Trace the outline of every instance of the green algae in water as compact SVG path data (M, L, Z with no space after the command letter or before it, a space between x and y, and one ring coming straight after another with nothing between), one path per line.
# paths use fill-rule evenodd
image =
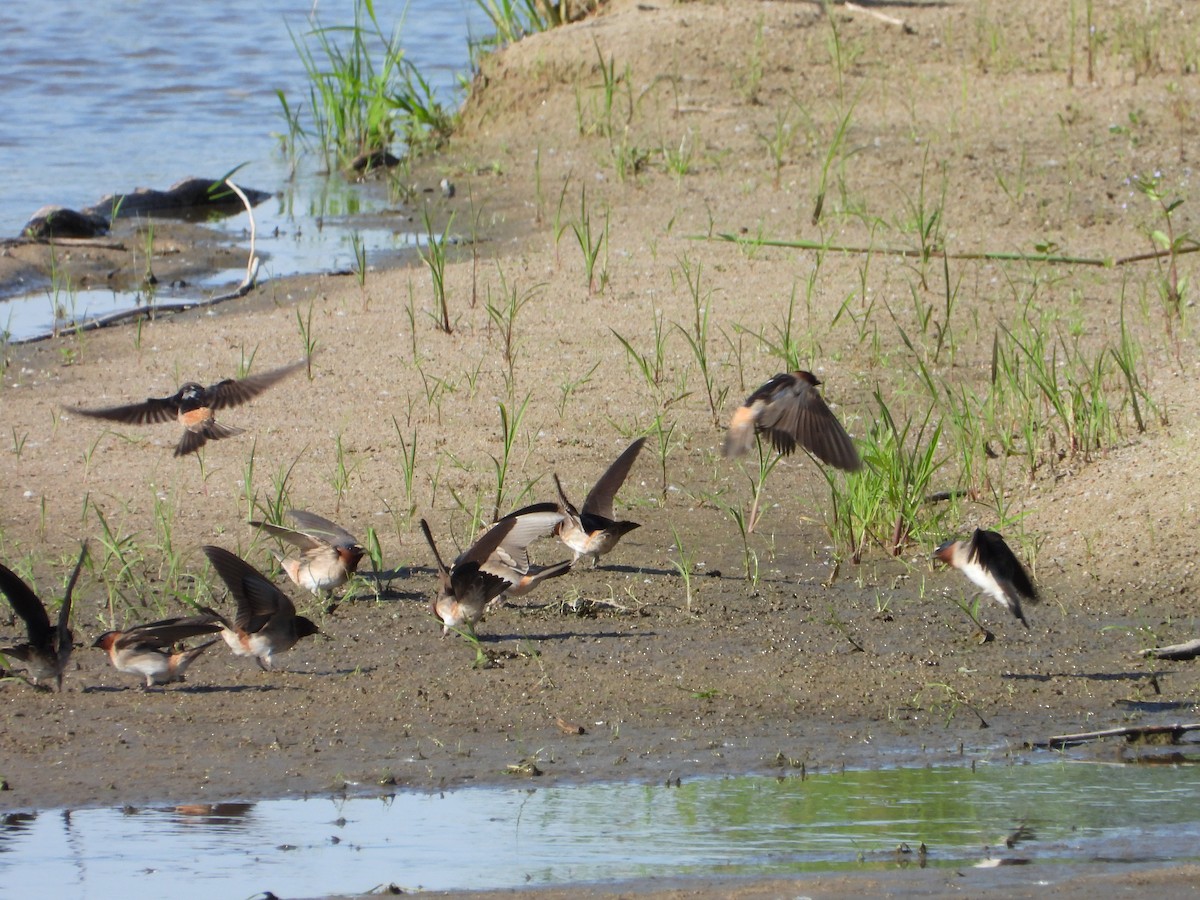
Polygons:
M289 898L363 892L383 883L430 890L505 888L603 881L724 876L771 877L821 871L876 871L911 865L971 867L988 858L1026 862L1022 877L1043 882L1091 871L1099 860L1124 866L1195 860L1200 853L1200 768L1181 766L1136 767L1059 762L1022 765L873 770L798 777L701 778L678 786L607 784L537 788L471 788L437 794L403 793L382 798L282 800L162 809L57 811L14 815L0 821L0 883L21 896L36 890L48 870L62 873L61 890L75 896L105 896L104 887L134 877L142 894L178 897L248 896L264 889ZM922 843L929 849L923 861L916 852Z

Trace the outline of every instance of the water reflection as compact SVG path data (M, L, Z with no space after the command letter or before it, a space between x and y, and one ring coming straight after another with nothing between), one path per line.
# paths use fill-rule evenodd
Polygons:
M440 890L498 888L608 880L724 875L785 875L812 871L886 869L910 866L1024 866L1015 877L1044 882L1104 860L1132 864L1196 859L1200 817L1194 803L1200 770L1185 768L1055 764L874 771L780 779L758 777L700 780L675 787L620 784L538 789L466 789L440 794L399 794L381 799L318 799L182 805L163 809L78 811L62 817L20 814L0 831L0 881L17 896L32 892L49 870L73 872L61 889L75 896L104 896L103 886L136 876L141 893L176 897L241 896L267 890L289 897L362 892L381 884Z

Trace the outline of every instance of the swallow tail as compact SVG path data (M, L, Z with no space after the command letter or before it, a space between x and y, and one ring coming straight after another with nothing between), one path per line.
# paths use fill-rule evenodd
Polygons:
M174 451L174 457L180 457L198 451L209 440L218 440L238 435L244 433L244 429L220 424L214 421L208 421L201 431L194 432L189 430L185 431Z
M1030 628L1029 624L1024 614L1019 597L1006 593L1003 600L1004 604L1011 614L1017 618L1027 630Z
M733 415L725 439L723 447L723 455L727 458L735 458L744 455L753 447L756 433L756 418L755 409L750 406L740 406Z
M172 674L181 681L189 666L207 649L222 639L214 638L190 650L179 653L172 657Z

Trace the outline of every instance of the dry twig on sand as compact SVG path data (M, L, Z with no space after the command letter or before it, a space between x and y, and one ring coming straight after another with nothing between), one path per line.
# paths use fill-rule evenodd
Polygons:
M1050 737L1047 741L1035 742L1026 745L1032 749L1059 749L1109 737L1124 737L1130 742L1154 735L1168 735L1173 742L1177 741L1183 734L1200 729L1200 723L1134 726L1121 727L1096 731Z
M1190 660L1200 656L1200 639L1194 639L1188 642L1162 647L1144 649L1140 651L1140 656L1171 660Z

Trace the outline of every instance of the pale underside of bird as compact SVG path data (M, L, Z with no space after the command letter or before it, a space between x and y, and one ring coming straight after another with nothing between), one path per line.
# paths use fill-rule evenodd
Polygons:
M321 596L347 583L356 571L366 551L353 535L339 525L314 513L292 509L287 514L299 526L294 529L259 521L251 521L249 524L299 548L298 556L283 556L275 554L283 570L294 583L316 595Z
M111 663L118 671L139 676L144 680L143 689L175 682L183 682L188 668L207 648L218 642L220 638L214 638L194 648L177 650L175 646L181 642L202 635L211 635L221 630L220 622L209 615L189 617L177 617L135 626L127 630L106 632L96 639L93 646L105 650Z
M1025 627L1029 626L1022 607L1022 602L1035 603L1039 600L1037 591L1025 569L999 533L977 528L969 541L947 541L937 548L935 556L938 560L961 571L972 583L1016 617Z
M554 477L560 500L560 511L564 517L557 527L557 534L565 545L574 551L574 563L585 557L592 559L593 566L597 565L600 557L611 551L625 534L639 527L639 523L615 520L614 503L616 494L624 483L645 441L644 436L631 443L609 467L590 490L581 509L577 509L568 499L558 476Z
M817 389L821 382L810 372L779 373L754 391L733 414L723 447L724 456L731 458L743 455L751 449L758 434L766 434L779 454L790 455L798 445L826 464L851 472L860 470L862 463L852 440L840 422L827 405Z
M12 571L0 564L0 589L8 598L15 613L25 624L27 636L26 642L0 650L0 656L24 663L26 680L36 687L48 689L47 681L54 678L58 691L62 691L63 677L74 647L74 638L69 626L73 592L87 554L87 543L83 542L79 556L67 584L59 610L56 625L52 626L44 604L29 586Z

